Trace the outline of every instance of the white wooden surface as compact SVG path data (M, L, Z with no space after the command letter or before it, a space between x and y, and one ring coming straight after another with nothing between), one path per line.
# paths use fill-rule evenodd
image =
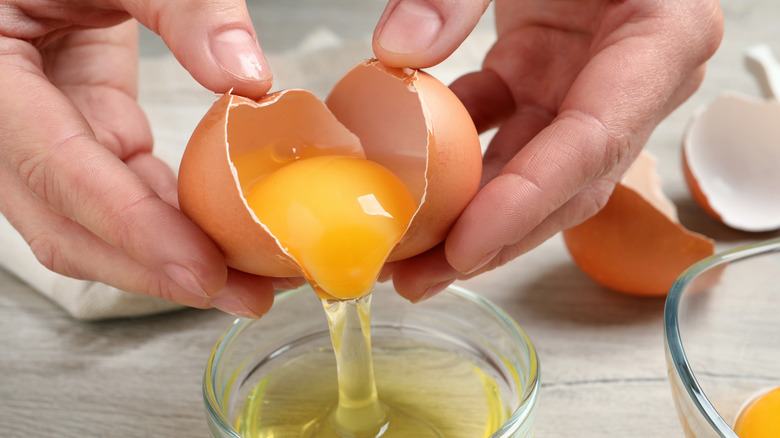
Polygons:
M232 318L217 311L187 310L144 318L90 323L74 321L56 306L6 272L0 271L0 437L207 437L201 394L201 378L211 347ZM504 267L463 284L493 300L517 319L535 343L541 360L542 388L536 431L538 437L637 437L682 436L667 383L663 352L662 299L636 299L607 291L590 281L571 263L559 237ZM327 8L311 0L305 10L284 1L250 5L276 74L278 87L305 86L323 94L338 74L369 53L368 38L383 2L341 1ZM684 126L693 109L727 88L759 96L759 87L743 68L742 53L749 45L766 42L780 54L780 3L768 0L723 0L727 22L726 37L699 92L661 125L647 146L658 158L665 191L679 207L681 219L688 227L716 238L720 249L779 235L775 233L752 235L731 230L704 215L691 200L683 182L679 162L679 144ZM210 100L175 65L156 39L145 33L140 101L147 107L161 153L174 162L192 128ZM481 51L491 42L490 23L488 19L450 62L433 72L448 81L469 65L477 65Z

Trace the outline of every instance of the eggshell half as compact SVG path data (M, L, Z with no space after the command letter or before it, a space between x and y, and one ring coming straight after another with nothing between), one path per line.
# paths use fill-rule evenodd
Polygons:
M223 95L209 110L194 131L182 157L178 179L180 208L217 243L224 253L229 266L258 275L283 277L300 275L298 264L283 251L279 243L257 219L246 203L241 187L241 180L246 183L286 163L284 159L276 160L273 156L290 156L297 140L314 146L308 151L312 155L328 153L363 156L358 139L339 123L316 96L306 90L287 90L269 95L257 101L230 94ZM241 165L241 157L268 145L278 145L280 150L275 154L269 150L269 159L262 160L263 166Z
M677 220L675 207L661 192L658 178L654 171L654 158L646 153L642 153L615 189L606 205L599 213L582 223L563 232L564 241L574 261L587 275L600 284L610 289L627 294L643 296L665 296L672 284L683 271L694 263L714 253L714 241L684 228Z
M683 142L683 164L686 181L695 200L710 214L732 228L754 232L768 231L780 228L780 103L774 100L764 100L729 92L721 95L710 104L700 108L693 116L686 129Z
M478 190L481 176L481 151L478 134L466 109L448 87L430 75L422 71L387 67L374 59L357 65L338 82L326 100L327 106L348 129L359 137L367 157L387 167L402 179L415 197L420 206L405 236L390 256L390 260L404 259L431 248L443 240L456 219Z

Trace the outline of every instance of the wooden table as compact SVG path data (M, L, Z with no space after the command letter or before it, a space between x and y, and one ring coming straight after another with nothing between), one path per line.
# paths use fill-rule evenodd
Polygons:
M200 380L211 348L233 317L214 310L187 310L141 318L100 322L78 322L7 272L0 270L0 437L207 437ZM639 299L610 292L593 283L572 264L559 236L502 268L462 284L499 304L523 326L539 352L543 380L537 423L538 437L639 437L682 436L668 386L663 350L662 299ZM341 2L327 9L310 0L305 10L283 2L250 6L277 76L277 87L304 86L324 94L332 80L362 57L370 56L368 38L383 2ZM766 0L727 0L722 2L727 20L726 37L699 92L661 125L646 147L657 156L666 194L677 204L684 225L717 239L719 249L772 237L779 233L749 234L731 230L703 214L690 198L680 172L679 147L684 126L694 109L728 88L759 96L759 88L742 67L742 51L751 44L767 42L780 54L780 4ZM204 97L177 68L156 39L144 33L141 88L141 101L147 108L159 143L173 145L161 151L175 160L197 118L204 112ZM488 18L450 62L433 71L447 82L467 64L478 65L480 52L490 43L492 21ZM313 76L311 68L326 61L331 64ZM332 12L339 7L350 16Z

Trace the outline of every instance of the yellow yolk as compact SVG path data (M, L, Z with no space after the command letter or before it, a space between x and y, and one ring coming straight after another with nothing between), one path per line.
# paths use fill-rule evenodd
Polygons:
M767 438L780 436L780 386L760 396L755 400L749 403L740 413L735 424L734 430L740 438Z
M370 292L388 255L403 235L417 208L416 202L406 186L397 176L377 163L360 158L337 156L321 156L297 160L275 171L251 186L245 195L248 204L258 218L280 242L285 249L302 267L305 275L321 298L347 299L363 296Z

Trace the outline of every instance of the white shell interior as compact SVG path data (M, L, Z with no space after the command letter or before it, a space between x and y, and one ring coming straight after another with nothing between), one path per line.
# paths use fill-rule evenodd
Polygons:
M421 97L411 82L412 72L408 82L374 66L375 61L367 61L349 71L335 86L326 100L327 105L339 121L359 138L367 158L381 164L392 171L407 185L418 204L422 203L426 192L427 180L427 165L429 132L427 123L430 117L425 114L426 107L421 104Z
M748 231L766 231L780 228L780 103L774 100L763 100L730 92L720 95L711 105L701 108L692 119L684 138L684 151L690 171L713 210L719 214L723 222L731 227Z
M621 182L624 185L642 195L644 199L652 205L669 219L675 222L679 222L676 207L666 195L662 192L662 183L660 178L656 171L657 159L647 151L642 151L625 174Z

